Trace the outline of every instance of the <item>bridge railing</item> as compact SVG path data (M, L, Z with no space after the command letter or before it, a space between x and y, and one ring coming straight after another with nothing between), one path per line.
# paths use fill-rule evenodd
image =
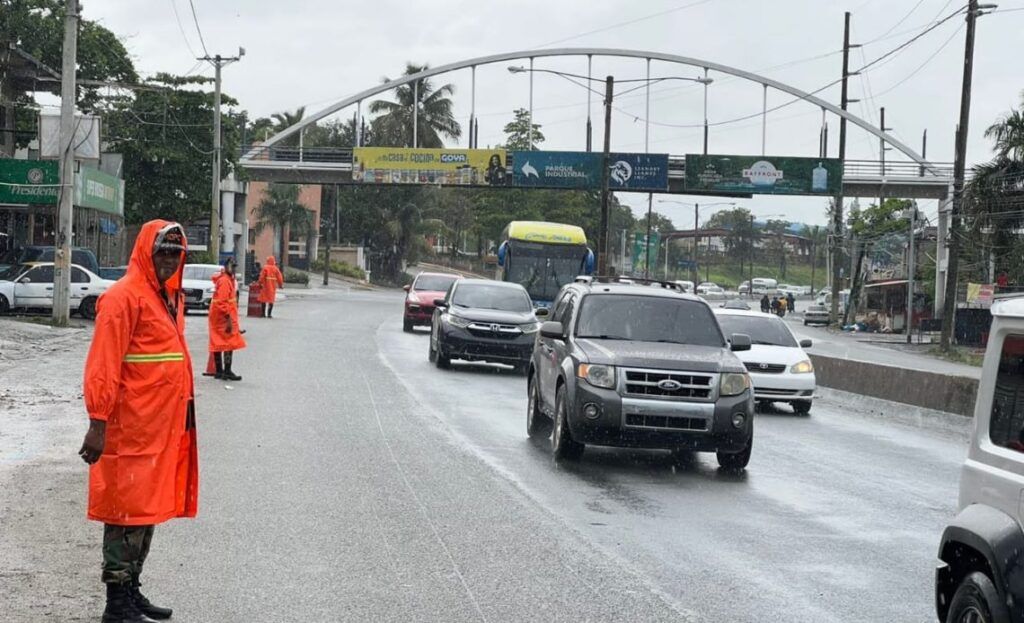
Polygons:
M844 165L844 179L854 179L900 181L926 180L930 182L951 180L953 176L953 165L949 163L932 163L928 168L913 162L898 161L847 160ZM331 147L265 146L256 144L240 147L239 157L258 162L326 164L333 165L351 165L353 158L353 147ZM685 156L670 156L668 175L670 179L685 178L686 165ZM508 164L509 169L513 167L514 163L510 154Z

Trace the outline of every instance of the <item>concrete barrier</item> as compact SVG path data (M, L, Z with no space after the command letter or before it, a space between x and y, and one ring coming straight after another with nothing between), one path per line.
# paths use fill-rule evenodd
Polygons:
M820 355L810 354L815 370L817 382L820 386L905 404L969 417L973 416L975 399L978 387L978 380L972 378L896 367Z

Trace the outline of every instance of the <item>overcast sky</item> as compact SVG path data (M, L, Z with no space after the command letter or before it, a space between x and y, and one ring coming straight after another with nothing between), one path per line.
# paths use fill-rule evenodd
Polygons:
M255 117L306 106L309 113L401 73L407 61L439 65L497 53L546 47L594 47L645 50L703 59L764 75L811 92L840 77L843 11L852 11L852 42L865 44L851 53L851 69L858 68L897 47L965 4L964 0L688 0L518 0L514 2L377 0L370 2L327 0L193 0L205 46L211 54L232 55L243 45L247 56L224 71L224 89ZM923 130L928 130L928 157L935 162L952 162L954 129L958 118L965 21L957 16L850 82L851 112L877 125L879 107L886 107L886 122L898 139L919 150ZM122 36L140 72L213 73L194 60L203 50L188 0L89 0L84 13ZM978 21L968 163L989 159L990 148L983 129L1020 100L1024 84L1024 0L998 0L999 11ZM702 150L703 86L671 81L651 86L650 151L673 154L698 153ZM547 149L583 150L588 91L553 74L534 74L534 120L543 126ZM514 108L528 106L528 76L510 74L505 63L478 68L476 101L481 146L498 143ZM801 102L768 114L767 154L817 156L821 109ZM709 120L713 124L760 112L762 86L713 72L709 96ZM612 121L612 150L645 151L645 98L643 89L617 99ZM788 220L824 225L825 203L817 198L757 197L737 202L759 215L784 214ZM762 122L758 118L711 127L710 153L759 154ZM593 76L625 80L643 78L646 70L644 60L594 58ZM470 111L470 71L465 70L436 78L455 85L456 111L465 127ZM877 160L878 140L851 126L847 157ZM537 60L535 67L586 74L586 57ZM682 65L653 62L650 75L696 77L702 70ZM654 206L684 227L691 226L694 209L668 204ZM599 98L593 97L594 146L600 145L603 119ZM829 115L830 155L836 155L839 122ZM646 195L621 195L639 213L646 209ZM769 108L793 99L789 95L769 90ZM663 196L665 200L714 202L714 198ZM819 94L838 105L838 85ZM935 202L922 202L926 214L934 216ZM623 83L618 92L637 86Z

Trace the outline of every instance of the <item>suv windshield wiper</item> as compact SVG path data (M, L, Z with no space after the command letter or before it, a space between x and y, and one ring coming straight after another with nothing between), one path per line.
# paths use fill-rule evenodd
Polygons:
M587 335L583 336L577 336L577 339L596 339L615 340L632 341L632 339L627 337L620 336L606 335Z

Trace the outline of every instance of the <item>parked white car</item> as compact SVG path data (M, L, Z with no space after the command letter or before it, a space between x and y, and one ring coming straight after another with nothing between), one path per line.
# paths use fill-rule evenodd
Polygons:
M54 276L54 262L35 262L12 266L0 275L0 313L6 313L12 309L37 309L44 310L53 308ZM78 264L71 266L70 308L72 313L77 313L87 319L95 319L97 298L116 282L104 279Z
M193 310L209 310L215 288L211 278L222 270L221 265L211 264L185 264L183 271L182 287L185 297L186 311Z
M761 403L785 402L791 405L796 413L803 414L809 413L816 390L816 380L812 363L803 349L811 346L811 340L798 341L786 323L779 317L761 312L719 308L714 310L724 335L741 334L750 335L752 345L750 351L739 351L735 353L745 365L753 383L755 400Z
M728 297L726 291L718 285L711 282L704 282L696 287L696 292L698 296L710 301L717 301L724 300Z
M1021 491L1024 477L1024 362L1024 298L995 302L991 309L993 319L974 407L973 430L967 455L960 474L958 512L945 529L940 541L935 579L935 601L938 621L974 621L999 622L1020 621L1024 615L1024 586L1021 582L1021 553L1024 549L1024 496Z
M674 283L680 286L686 293L693 294L695 291L695 285L693 281L683 280L678 280L674 282Z

